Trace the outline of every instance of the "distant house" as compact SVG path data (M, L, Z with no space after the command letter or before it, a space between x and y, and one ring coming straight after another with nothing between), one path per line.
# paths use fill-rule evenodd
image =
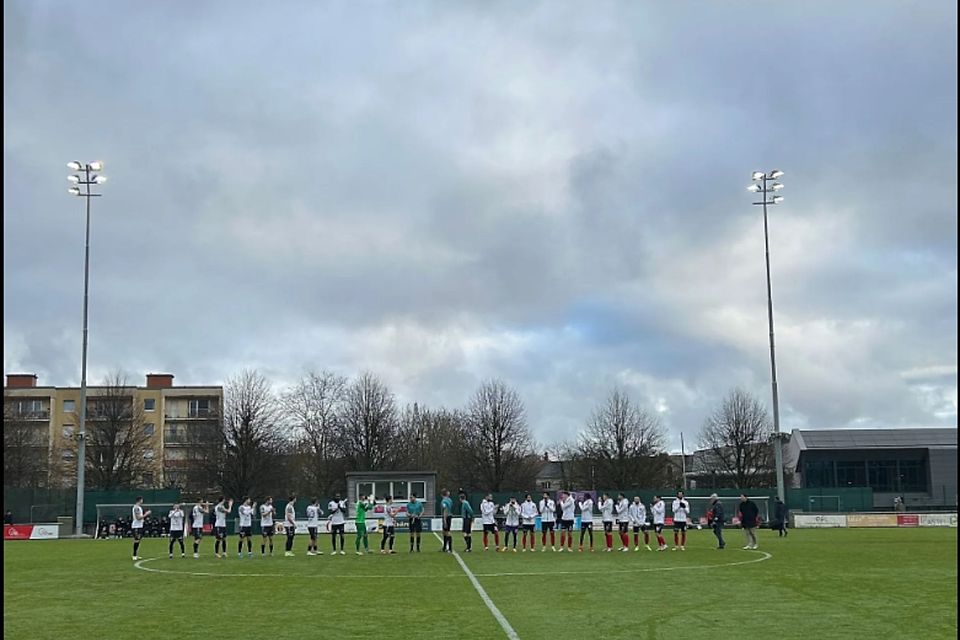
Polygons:
M563 488L564 478L563 469L564 463L560 461L552 461L544 459L536 476L536 486L538 491L555 491Z

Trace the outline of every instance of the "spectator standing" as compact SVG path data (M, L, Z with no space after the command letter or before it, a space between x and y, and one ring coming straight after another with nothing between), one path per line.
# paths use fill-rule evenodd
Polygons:
M783 537L787 535L787 524L788 512L786 504L777 497L775 504L775 518L777 522L778 532L778 537Z
M7 510L4 515L4 524L7 525L12 525L14 524L12 511L8 510Z
M715 492L710 497L710 503L708 513L708 523L711 527L718 542L718 550L725 548L725 542L723 536L723 528L725 517L723 506Z
M739 514L741 525L745 534L747 544L742 548L746 550L753 550L757 549L757 543L756 530L759 512L758 506L743 493L740 497L741 502L739 506Z

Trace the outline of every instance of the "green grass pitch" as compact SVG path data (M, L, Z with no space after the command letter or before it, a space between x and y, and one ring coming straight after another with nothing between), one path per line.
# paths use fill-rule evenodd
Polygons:
M955 638L957 633L957 529L794 530L784 540L762 530L759 552L743 551L740 531L727 530L728 549L717 551L707 530L690 532L687 552L572 553L461 553L464 562L517 637L524 640L570 638L677 638L682 636L720 638ZM355 556L350 535L346 556L329 556L329 539L322 539L323 556L307 557L305 537L297 536L294 558L283 557L281 537L273 558L254 558L214 560L212 538L203 539L200 559L186 558L167 559L165 539L145 539L139 555L149 560L135 568L129 541L16 541L4 543L4 638L230 638L307 637L510 638L453 555L438 553L439 541L426 532L422 554L407 554L407 537L398 536L396 556ZM379 549L379 536L371 536L371 549ZM454 536L457 552L463 548L461 535Z

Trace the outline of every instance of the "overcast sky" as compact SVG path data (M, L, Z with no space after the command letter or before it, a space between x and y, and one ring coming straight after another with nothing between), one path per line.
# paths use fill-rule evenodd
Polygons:
M179 384L220 384L243 368L258 368L280 387L310 368L379 373L402 402L462 407L481 380L497 376L521 392L535 436L543 443L571 437L614 385L622 385L670 428L670 448L694 441L703 419L733 386L741 386L771 405L762 210L745 190L753 170L783 169L785 203L770 210L770 237L782 422L784 429L957 425L957 10L954 2L249 2L4 1L4 372L35 372L43 385L79 385L82 317L84 202L67 194L67 160L104 160L109 181L92 207L89 381L121 368L138 384L146 372L171 372Z

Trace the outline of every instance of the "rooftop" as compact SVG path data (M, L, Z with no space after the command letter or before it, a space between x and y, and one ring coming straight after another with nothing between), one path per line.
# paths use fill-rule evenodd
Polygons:
M859 449L951 447L957 448L957 428L902 428L900 429L844 429L822 430L793 430L791 434L801 450L828 449Z

